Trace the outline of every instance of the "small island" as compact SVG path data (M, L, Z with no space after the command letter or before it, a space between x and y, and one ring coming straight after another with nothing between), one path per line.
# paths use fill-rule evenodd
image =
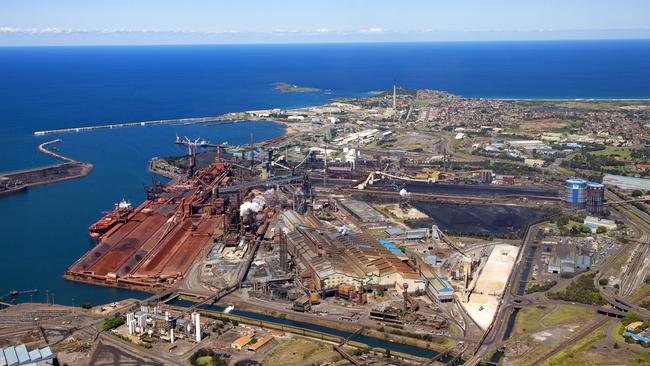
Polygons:
M319 92L324 91L320 88L308 87L304 87L284 82L275 82L274 85L274 89L281 92L288 93L300 93Z

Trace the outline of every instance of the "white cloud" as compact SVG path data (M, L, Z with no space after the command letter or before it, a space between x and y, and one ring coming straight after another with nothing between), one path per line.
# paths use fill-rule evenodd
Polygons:
M382 33L385 31L381 28L377 27L372 27L367 29L363 29L359 32L364 33Z
M315 30L316 33L327 33L331 32L331 30L327 28L320 28Z

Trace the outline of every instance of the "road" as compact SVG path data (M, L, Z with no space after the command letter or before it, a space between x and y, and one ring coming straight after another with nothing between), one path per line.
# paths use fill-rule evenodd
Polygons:
M513 308L521 306L520 302L522 301L516 293L516 289L519 284L518 278L523 265L525 265L527 256L532 243L538 230L543 226L543 223L531 225L524 240L508 282L496 314L491 324L484 335L483 340L476 348L473 357L466 363L467 365L476 364L487 354L489 350L498 345L502 340L500 338L504 332L507 325L507 318Z

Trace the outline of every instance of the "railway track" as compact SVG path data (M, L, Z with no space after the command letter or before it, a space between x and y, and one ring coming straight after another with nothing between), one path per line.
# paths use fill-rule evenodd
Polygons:
M567 339L562 342L556 347L551 351L545 354L532 363L531 366L540 366L547 361L552 357L568 347L574 344L579 340L583 338L591 333L599 327L605 324L605 323L611 319L605 317L594 322L571 337Z

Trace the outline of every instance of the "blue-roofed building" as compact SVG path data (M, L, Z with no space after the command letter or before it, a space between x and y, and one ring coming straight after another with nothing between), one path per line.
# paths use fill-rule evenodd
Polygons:
M629 337L637 341L645 343L650 343L650 338L645 337L640 335L625 331L623 334L624 337Z
M390 241L388 240L383 239L379 240L379 242L382 246L388 250L393 254L397 256L403 256L404 254L401 250Z
M586 255L580 255L576 257L576 261L575 266L576 269L587 270L591 267L591 260L590 256Z
M561 272L564 273L575 273L575 258L570 256L566 256L560 260Z
M42 359L51 359L55 356L54 355L49 346L47 346L45 347L40 349L40 353L42 357Z
M23 364L31 361L30 360L29 354L25 345L26 344L22 344L15 347L16 354L18 358L19 364Z
M21 344L16 346L10 346L0 350L0 366L8 366L51 365L54 363L54 355L49 346L39 349L37 348L31 351L28 350L25 344Z
M571 149L579 149L583 147L585 147L581 144L572 142L568 142L570 143L565 144L565 147Z
M18 365L18 359L17 355L13 346L12 346L5 348L3 351L7 366L13 366Z
M560 262L559 259L555 258L553 258L549 261L548 266L548 272L554 274L559 274L561 270Z
M420 274L422 277L422 281L427 284L425 292L433 301L444 302L453 301L453 295L454 291L449 282L447 277L442 277L424 266L420 266Z
M39 349L35 349L29 352L29 356L31 361L34 362L38 361L42 359L41 353L40 353Z
M425 256L424 261L425 263L431 266L439 266L442 264L443 260L438 256L434 255L430 255L426 257Z

